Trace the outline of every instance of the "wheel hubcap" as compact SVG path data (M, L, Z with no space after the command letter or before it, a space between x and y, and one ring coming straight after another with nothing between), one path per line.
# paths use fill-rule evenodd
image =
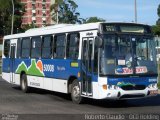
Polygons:
M78 86L74 86L73 89L73 98L76 100L78 100L80 96L80 90Z
M25 83L23 78L22 83L22 88L24 91L25 87Z

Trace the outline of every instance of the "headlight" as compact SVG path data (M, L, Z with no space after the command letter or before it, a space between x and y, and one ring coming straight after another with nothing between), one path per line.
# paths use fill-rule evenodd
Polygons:
M157 84L155 83L156 84L152 84L153 89L154 88L157 88Z
M108 89L112 89L112 85L110 85L109 84Z
M120 88L119 87L115 85L108 85L108 89L112 90L116 90Z
M147 86L149 87L147 88L152 88L152 84L151 84Z
M148 88L151 88L149 89L153 88L157 88L157 83L153 83L153 84L148 85Z

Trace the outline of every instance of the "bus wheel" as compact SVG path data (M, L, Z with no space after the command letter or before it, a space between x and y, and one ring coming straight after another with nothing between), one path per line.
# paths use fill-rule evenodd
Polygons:
M22 74L21 79L21 90L25 93L29 92L29 88L27 82L27 78L26 74Z
M71 97L73 102L77 104L83 103L82 102L83 98L82 98L80 89L79 82L76 80L74 80L72 84L71 91Z

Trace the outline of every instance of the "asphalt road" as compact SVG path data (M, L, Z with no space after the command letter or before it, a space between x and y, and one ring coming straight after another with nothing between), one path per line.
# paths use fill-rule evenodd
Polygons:
M84 119L90 119L96 117L90 116L92 117L85 116L88 115L98 115L109 115L116 114L114 115L125 114L129 115L132 114L138 115L145 114L151 114L159 115L160 113L160 95L156 96L157 97L148 98L133 100L129 100L126 102L111 101L103 100L98 100L86 99L84 104L77 105L77 104L72 103L72 102L69 95L53 92L47 91L45 90L33 89L31 93L23 93L20 89L20 87L12 85L6 82L0 78L0 109L1 119L5 120L5 118L12 118L12 117L16 119L31 119L34 117L40 119L47 119L44 117L48 117L51 119L55 118L60 120L66 118L64 119L69 119L71 120L79 118Z

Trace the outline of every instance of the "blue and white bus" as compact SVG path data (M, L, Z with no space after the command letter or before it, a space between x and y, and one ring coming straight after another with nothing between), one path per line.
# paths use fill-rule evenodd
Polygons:
M157 68L156 57L155 42L150 26L141 24L129 23L116 23L113 22L109 23L94 23L78 25L63 24L41 28L30 29L24 33L5 36L3 43L3 57L2 78L12 84L20 85L23 92L28 92L30 87L38 88L53 91L70 94L74 103L81 103L84 97L96 99L115 99L119 100L126 99L140 98L157 95L158 90L157 85Z

